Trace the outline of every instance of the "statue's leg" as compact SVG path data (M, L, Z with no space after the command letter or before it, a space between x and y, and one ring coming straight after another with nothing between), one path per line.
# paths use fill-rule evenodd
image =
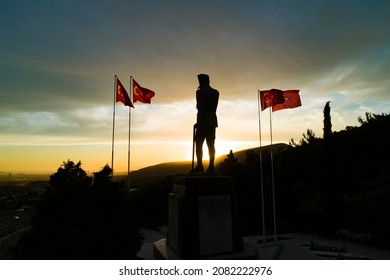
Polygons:
M215 128L210 128L210 130L207 136L206 141L208 147L209 157L209 165L207 171L210 172L214 172L214 167L215 153Z

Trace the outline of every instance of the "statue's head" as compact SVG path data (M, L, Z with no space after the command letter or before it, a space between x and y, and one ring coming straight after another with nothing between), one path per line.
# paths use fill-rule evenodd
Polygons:
M198 77L200 87L207 86L209 86L210 81L209 80L209 76L206 74L199 74Z

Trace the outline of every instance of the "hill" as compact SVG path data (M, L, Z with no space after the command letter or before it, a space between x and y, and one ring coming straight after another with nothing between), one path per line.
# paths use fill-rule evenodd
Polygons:
M180 161L178 162L172 162L162 163L137 170L130 173L130 184L131 188L137 188L154 182L154 181L162 179L168 176L175 175L180 175L188 173L191 169L192 161ZM251 150L255 151L255 153L259 153L260 147L253 148L239 151L233 153L235 158L237 158L239 162L244 162L247 152ZM288 145L283 143L280 143L272 145L272 150L275 155L280 151L287 149ZM226 157L226 155L216 157L215 164L217 165L223 161ZM261 147L262 151L266 151L270 154L271 147L270 145ZM120 179L124 179L127 177L122 175ZM205 160L205 167L209 163ZM116 178L119 179L119 176Z
M239 162L244 162L246 155L248 151L253 151L257 154L259 154L260 148L261 147L256 147L254 148L246 149L241 151L233 152L234 157L238 159ZM275 155L281 151L286 150L289 146L289 145L282 143L277 143L272 145L272 151ZM266 151L269 155L271 151L271 145L267 145L269 146L262 146L261 149L264 153ZM226 157L226 155L217 158L216 161L217 164L223 161Z
M130 184L131 188L137 188L143 185L146 185L155 181L163 178L170 175L181 174L185 174L191 170L191 161L181 161L179 162L171 162L163 163L147 167L134 171L130 172ZM123 178L127 178L124 175Z

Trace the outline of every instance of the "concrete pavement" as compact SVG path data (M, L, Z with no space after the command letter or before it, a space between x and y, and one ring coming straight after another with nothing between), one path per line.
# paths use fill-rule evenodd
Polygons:
M390 250L368 245L355 243L343 240L331 239L323 238L318 236L301 233L294 233L290 234L282 234L277 236L282 240L276 242L268 242L261 244L262 237L256 236L252 236L244 237L244 242L246 246L246 252L252 255L254 259L273 260L271 259L286 260L328 260L341 258L342 259L358 259L381 260L390 260ZM153 244L158 241L166 238L166 228L161 231L146 229L141 230L145 238L144 244L138 254L138 256L147 260L154 260L153 251ZM346 252L341 253L329 251L314 251L310 250L310 243L312 242L325 246L340 248L345 248ZM219 259L217 255L209 258L212 259ZM220 259L224 259L221 255ZM272 236L267 237L272 239Z

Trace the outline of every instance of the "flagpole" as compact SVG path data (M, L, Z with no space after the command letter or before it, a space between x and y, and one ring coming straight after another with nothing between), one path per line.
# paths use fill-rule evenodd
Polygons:
M261 122L260 103L260 90L258 90L258 109L259 129L259 148L260 146L259 152L260 172L261 195L262 215L262 230L263 242L264 244L266 240L265 227L265 222L264 203L264 191L263 176L262 157L262 139Z
M117 82L117 75L115 75L114 80L114 92L113 109L113 122L112 139L112 155L111 164L112 172L114 172L114 140L115 132L114 134L115 124L115 106L116 100Z
M129 123L128 140L128 168L127 187L128 192L130 188L130 148L131 130L131 106L129 106ZM133 103L132 97L133 95L133 79L131 75L130 77L130 92L129 90L130 96L129 96L131 103Z
M270 108L270 135L271 143L270 147L271 153L271 171L272 189L273 205L274 231L274 242L277 242L276 225L276 215L275 196L275 192L274 175L273 156L273 151L272 144L273 146L272 139L272 108Z

